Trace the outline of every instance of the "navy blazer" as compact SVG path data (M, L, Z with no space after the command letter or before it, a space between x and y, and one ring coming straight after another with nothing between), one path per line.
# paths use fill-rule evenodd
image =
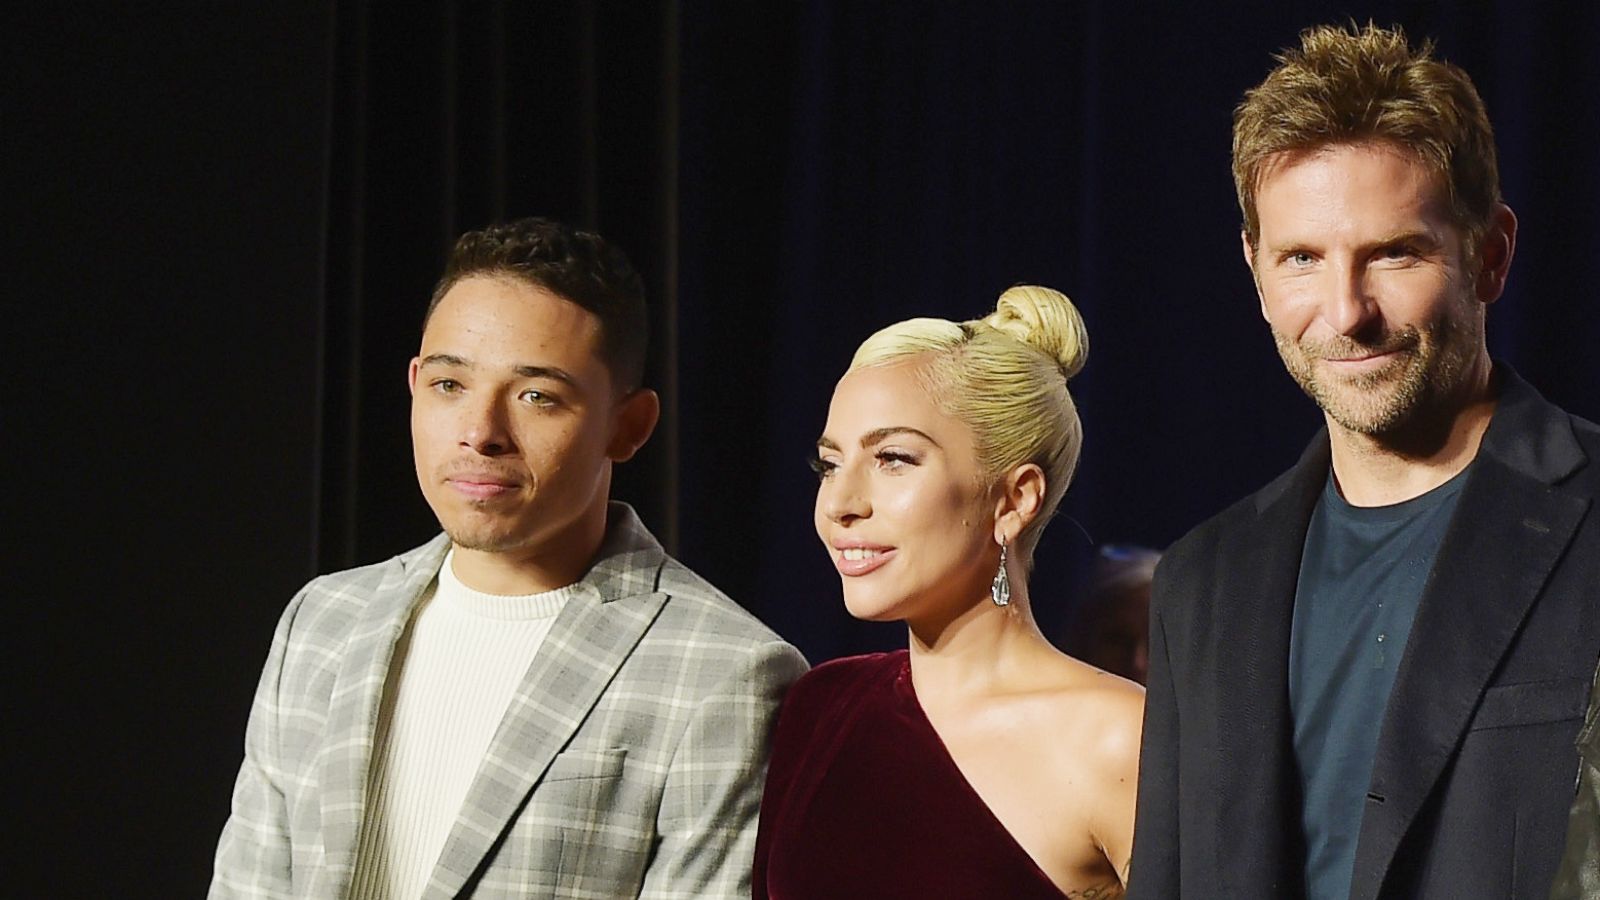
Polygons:
M1553 406L1504 364L1497 365L1500 399L1430 574L1383 718L1354 861L1352 898L1546 898L1558 862L1579 761L1574 746L1600 649L1600 444L1600 428ZM1157 570L1152 602L1149 679L1130 890L1131 898L1290 898L1304 893L1304 851L1288 695L1288 654L1295 593L1305 534L1331 461L1325 430L1290 471L1194 530L1170 549Z

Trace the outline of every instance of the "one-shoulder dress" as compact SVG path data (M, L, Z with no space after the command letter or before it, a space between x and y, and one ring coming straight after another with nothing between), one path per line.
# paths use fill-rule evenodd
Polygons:
M923 711L912 688L907 651L838 659L813 669L789 690L775 728L767 783L762 803L753 878L755 900L816 900L859 897L1035 900L1061 900L1064 896L998 820L961 773Z

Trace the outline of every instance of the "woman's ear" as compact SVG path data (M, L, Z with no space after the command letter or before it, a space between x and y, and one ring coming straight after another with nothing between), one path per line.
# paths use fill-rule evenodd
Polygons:
M1047 489L1046 477L1041 467L1033 463L1025 463L1014 468L1006 474L999 484L999 495L996 499L995 534L997 542L1010 543L1038 517L1041 512Z

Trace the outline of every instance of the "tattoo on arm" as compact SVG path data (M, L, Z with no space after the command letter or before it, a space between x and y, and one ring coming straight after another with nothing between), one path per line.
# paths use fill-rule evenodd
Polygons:
M1125 896L1125 886L1121 883L1115 881L1108 883L1067 892L1065 896L1070 900L1116 900Z

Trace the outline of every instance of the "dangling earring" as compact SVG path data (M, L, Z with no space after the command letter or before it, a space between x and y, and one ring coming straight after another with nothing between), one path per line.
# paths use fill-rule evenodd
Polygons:
M996 607L1004 607L1010 605L1011 591L1007 569L1007 542L1002 539L1000 556L998 569L991 586L991 598Z

